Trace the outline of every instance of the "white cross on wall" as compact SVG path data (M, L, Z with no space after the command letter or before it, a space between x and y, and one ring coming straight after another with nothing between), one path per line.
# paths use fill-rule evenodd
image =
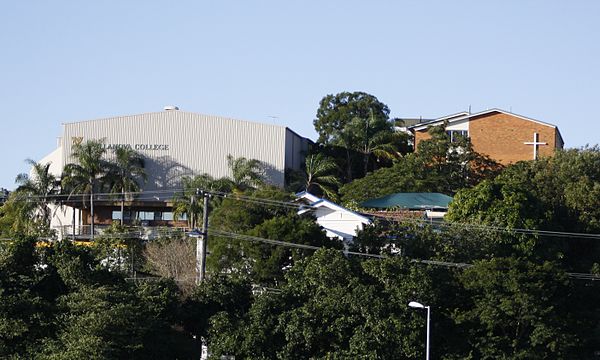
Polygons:
M537 160L538 156L538 146L541 145L549 145L545 142L539 142L539 135L538 133L534 133L534 137L533 142L524 142L524 144L529 145L533 145L533 159L536 160Z

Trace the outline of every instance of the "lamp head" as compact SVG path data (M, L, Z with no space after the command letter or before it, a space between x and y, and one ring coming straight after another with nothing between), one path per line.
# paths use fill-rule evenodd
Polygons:
M408 306L412 308L424 308L426 307L422 304L418 302L412 301L410 302L409 302Z

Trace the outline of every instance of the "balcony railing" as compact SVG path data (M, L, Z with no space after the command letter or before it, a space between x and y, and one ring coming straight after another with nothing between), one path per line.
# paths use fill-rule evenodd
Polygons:
M146 240L152 240L160 237L169 235L170 236L187 233L190 229L186 227L162 227L140 226L129 226L127 232L127 236L132 237L137 237ZM59 239L88 240L92 240L91 231L91 225L65 225L55 227ZM94 224L94 237L102 236L111 225L102 225Z

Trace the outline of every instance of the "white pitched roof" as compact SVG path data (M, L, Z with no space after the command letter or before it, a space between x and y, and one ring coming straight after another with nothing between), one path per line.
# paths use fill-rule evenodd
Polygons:
M564 145L564 141L561 134L556 125L555 125L538 120L496 108L491 109L472 114L464 113L459 113L446 116L438 118L434 120L422 123L409 127L409 130L413 131L417 131L425 129L429 126L433 126L437 125L446 121L450 124L461 121L468 120L474 117L477 117L497 112L513 116L524 120L529 121L556 129L561 141Z
M368 218L349 209L345 208L330 201L325 199L320 198L310 193L304 191L295 195L300 199L305 199L309 201L309 207L314 208L325 207L333 210L342 212L353 215L359 220L366 224L370 224L371 220ZM310 210L304 209L299 210L299 214L309 211Z
M557 126L551 124L527 117L509 112L498 108L494 108L480 112L471 114L465 113L462 116L461 113L450 115L442 117L426 122L415 125L410 127L410 129L417 130L421 130L427 128L428 126L435 125L441 123L445 120L448 120L448 123L453 123L459 121L492 113L496 112L511 115L520 118L524 120L531 121L536 123L554 128Z

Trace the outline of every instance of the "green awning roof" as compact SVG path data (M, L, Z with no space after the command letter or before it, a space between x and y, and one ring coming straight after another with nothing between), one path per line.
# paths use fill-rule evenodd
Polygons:
M360 204L363 208L400 208L414 210L422 210L427 209L442 208L446 209L452 200L452 197L439 193L397 193L378 198L368 200Z

